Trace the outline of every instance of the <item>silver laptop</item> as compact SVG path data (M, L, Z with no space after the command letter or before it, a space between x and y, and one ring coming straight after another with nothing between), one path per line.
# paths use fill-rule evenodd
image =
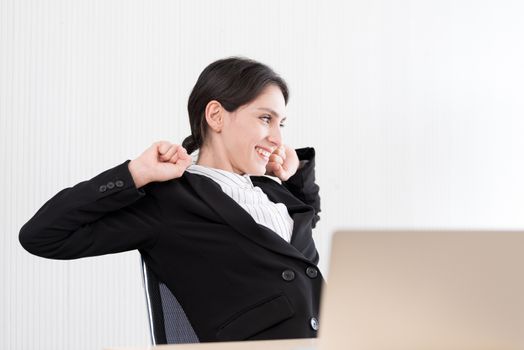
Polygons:
M318 349L323 350L348 350L386 349L390 350L431 349L498 349L524 349L524 232L477 231L348 231L334 233L326 288L323 293Z

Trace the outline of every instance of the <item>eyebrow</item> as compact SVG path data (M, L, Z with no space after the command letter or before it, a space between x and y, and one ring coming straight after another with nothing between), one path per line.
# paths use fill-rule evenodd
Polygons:
M274 115L279 118L280 118L280 115L275 111L269 108L261 107L260 107L256 109L263 110L269 112L269 113ZM288 118L286 117L282 117L281 120L282 122L286 120Z

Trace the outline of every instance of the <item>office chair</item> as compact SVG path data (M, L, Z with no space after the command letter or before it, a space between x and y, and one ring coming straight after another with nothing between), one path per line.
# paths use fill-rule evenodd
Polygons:
M184 311L178 301L165 284L160 281L152 270L147 265L141 255L141 268L146 298L150 330L152 345L167 344L192 343L198 343L199 341Z

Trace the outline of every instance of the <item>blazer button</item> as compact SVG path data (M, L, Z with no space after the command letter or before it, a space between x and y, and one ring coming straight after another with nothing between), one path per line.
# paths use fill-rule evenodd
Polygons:
M106 186L107 186L108 189L113 189L115 187L115 183L113 182L108 182Z
M106 185L101 185L99 188L99 192L105 192L107 189Z
M283 280L287 281L291 281L295 279L295 273L291 270L284 270L281 275Z
M312 279L316 278L318 275L318 270L314 267L310 267L312 266L308 267L307 266L306 272L307 276Z
M312 317L310 320L310 325L313 330L318 331L319 327L319 323L317 319L318 318Z
M124 182L121 180L117 180L115 183L116 187L119 187L120 188L124 186Z

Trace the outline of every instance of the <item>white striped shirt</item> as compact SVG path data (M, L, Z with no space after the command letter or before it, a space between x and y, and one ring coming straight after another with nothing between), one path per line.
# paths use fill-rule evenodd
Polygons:
M188 172L205 176L216 182L226 194L238 203L247 212L251 215L255 222L268 228L275 232L286 241L290 243L293 227L293 221L288 212L286 206L282 203L272 203L260 187L253 185L249 175L241 175L219 169L211 168L193 164L186 169Z

